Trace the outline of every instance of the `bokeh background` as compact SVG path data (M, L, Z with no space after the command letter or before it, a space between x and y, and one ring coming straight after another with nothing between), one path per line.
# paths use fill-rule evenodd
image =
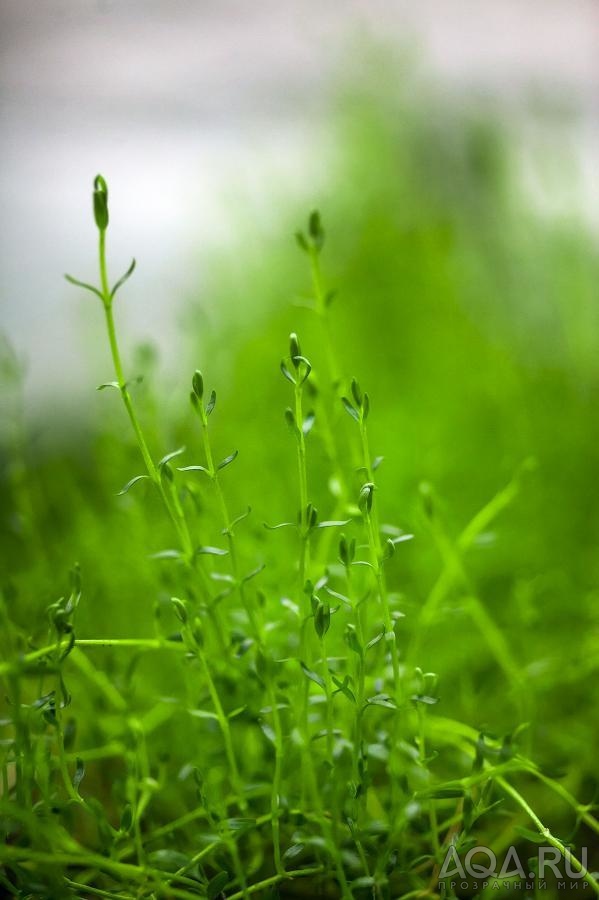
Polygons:
M230 485L232 508L254 507L257 560L277 553L266 546L261 521L286 520L294 503L271 473L294 485L295 465L281 414L289 398L278 368L290 330L297 329L317 371L323 358L317 330L300 302L310 283L292 234L318 205L326 227L325 278L338 292L332 316L345 373L358 376L372 396L372 447L389 461L380 471L380 503L385 520L416 533L416 540L393 564L408 636L442 565L423 517L420 484L431 483L446 532L454 537L483 505L521 471L518 496L467 557L470 582L502 637L499 647L482 638L464 603L464 585L449 591L421 649L420 663L440 673L445 714L508 732L530 714L533 757L568 772L570 790L587 799L596 785L599 558L599 322L598 183L599 11L594 2L318 2L241 3L0 1L2 99L0 255L2 326L26 372L20 384L13 355L3 351L2 555L15 614L24 629L55 599L63 573L78 559L89 585L80 616L81 635L153 633L153 606L170 589L168 573L160 583L146 553L168 546L167 525L137 497L115 500L115 493L140 467L115 398L93 388L112 377L98 303L63 282L63 271L93 282L97 259L89 190L97 170L108 178L111 193L110 266L115 277L135 254L139 268L115 304L128 373L146 375L136 395L157 456L187 441L191 426L187 395L190 373L199 365L219 394L218 442L223 456L236 446L240 453ZM311 462L319 509L331 510L324 455L317 436ZM273 593L283 590L266 570L266 587ZM339 412L341 448L348 423ZM147 668L147 692L158 674Z
M60 281L63 270L94 273L93 230L88 213L88 186L97 170L110 180L113 213L112 246L116 269L136 254L140 264L122 311L122 325L131 335L163 333L163 356L173 358L185 301L192 295L213 306L204 290L212 247L236 246L242 219L268 231L295 200L300 208L320 202L333 187L331 154L339 150L340 91L369 83L372 96L408 95L425 118L436 116L429 94L459 109L475 104L507 118L528 194L537 207L558 215L584 214L597 228L597 102L599 83L597 6L592 0L469 3L462 0L410 2L229 2L130 0L57 0L51 3L0 0L1 155L0 290L3 329L28 360L29 408L43 408L50 397L53 404L84 400L90 364L102 365L82 336L89 324L88 307Z

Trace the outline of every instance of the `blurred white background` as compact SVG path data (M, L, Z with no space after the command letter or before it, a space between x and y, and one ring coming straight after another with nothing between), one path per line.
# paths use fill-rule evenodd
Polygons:
M599 137L599 4L594 0L406 0L269 0L261 3L195 0L0 0L1 129L0 146L0 327L29 362L28 393L40 399L53 389L86 395L91 386L88 379L78 388L77 381L87 364L88 345L80 340L87 320L99 325L100 309L89 310L93 300L62 282L64 270L91 281L95 278L95 237L90 204L91 179L100 170L110 182L112 220L110 238L113 278L136 256L140 266L119 309L120 323L141 338L159 330L161 346L176 349L179 304L200 286L206 246L231 241L235 206L246 204L255 215L267 216L281 187L310 206L317 198L323 172L313 148L326 139L332 89L340 77L352 78L356 42L363 37L413 49L441 90L457 95L482 97L505 108L521 109L534 92L577 114L568 119L572 146L579 162L587 215L597 224ZM98 326L99 355L103 352L103 332Z

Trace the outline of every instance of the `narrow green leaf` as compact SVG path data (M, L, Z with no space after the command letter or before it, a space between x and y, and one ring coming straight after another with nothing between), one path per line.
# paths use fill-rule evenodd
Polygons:
M206 416L210 416L213 411L216 404L216 394L215 390L212 390L209 400L205 408L205 412Z
M193 718L206 719L218 721L218 716L213 712L208 710L198 709L191 709L187 711Z
M260 721L259 724L262 731L269 742L276 746L277 741L275 732L273 728L267 723L263 721Z
M236 526L250 515L252 510L250 506L248 506L247 511L239 515L233 519L229 525L229 529L223 529L222 533L224 534L231 533Z
M383 694L379 694L367 699L367 703L374 706L379 706L388 709L396 710L398 708L396 702L390 696Z
M363 398L362 409L362 416L365 423L369 415L370 407L370 402L368 393L365 393Z
M344 638L349 648L361 658L363 657L363 650L356 633L354 625L347 625L344 634Z
M351 520L326 520L322 522L318 523L316 527L321 528L342 527L350 523Z
M179 619L183 623L181 624L186 624L188 620L188 615L186 606L183 601L176 597L171 597L171 602L173 606L175 613Z
M357 408L361 408L363 401L363 395L361 390L359 384L355 378L352 378L351 385L351 392Z
M239 451L235 449L235 451L220 462L219 462L217 466L217 470L223 469L232 463L237 457Z
M149 476L145 474L141 474L133 478L118 492L116 496L120 496L126 494L132 486L139 482L143 480L149 480Z
M294 860L301 856L306 850L306 845L302 843L297 843L292 845L283 853L283 859L289 861Z
M130 804L126 804L121 814L119 829L122 833L127 833L131 828L133 821L133 817L132 808Z
M329 595L339 600L351 608L352 604L350 598L345 595L330 588L326 585L325 589Z
M98 296L100 300L104 303L104 298L100 290L93 286L87 283L81 281L68 274L65 274L65 278L69 283L73 285L87 290Z
M385 626L383 624L380 632L366 644L366 652L380 642L384 636L386 632Z
M169 453L164 456L157 464L157 468L161 469L169 462L173 459L181 455L185 452L186 448L184 445L176 450Z
M315 414L311 410L306 416L302 424L302 430L304 435L308 435L312 429L315 421Z
M309 252L309 246L305 236L301 231L295 232L295 236L298 246L305 252Z
M298 374L300 375L300 379L299 384L304 384L308 378L312 370L312 366L310 362L306 357L302 356L298 356L293 359L294 363L297 363ZM304 369L303 374L300 374L300 365L303 364Z
M383 552L382 557L382 562L386 562L390 560L395 554L395 544L391 539L387 539Z
M76 763L76 768L75 772L73 776L72 783L75 790L78 791L80 785L84 777L85 773L85 766L83 760L77 756Z
M309 669L304 663L300 661L300 665L304 674L307 678L315 683L324 690L326 690L325 682L323 678L317 673Z
M242 577L241 581L243 585L248 582L258 575L266 568L266 564L262 564L250 572L246 575Z
M225 824L227 830L238 834L244 832L246 832L256 826L256 820L248 816L244 817L239 816L237 817L231 817L225 820L225 822L220 824Z
M332 679L337 688L339 692L343 693L353 704L356 704L356 698L353 692L349 687L350 680L349 676L345 675L343 682L339 681L339 679L334 675L332 675Z
M125 283L132 274L135 269L137 260L133 259L128 269L121 278L117 281L112 289L110 296L111 300L114 299L115 296L120 287Z
M286 365L285 360L282 360L280 364L280 369L283 375L288 381L294 385L297 384L293 376L289 371Z
M297 334L293 332L289 336L290 359L295 368L297 368L302 357L301 348Z
M361 876L351 881L351 886L352 890L356 890L368 888L375 888L377 883L376 880L373 876Z
M322 640L328 631L330 626L331 611L329 603L318 601L318 603L314 615L314 625L318 637Z
M360 422L360 416L358 411L351 403L346 397L342 397L341 401L344 407L348 413L356 422Z
M192 378L192 386L194 394L200 402L203 398L204 390L204 385L202 373L198 370L196 370Z

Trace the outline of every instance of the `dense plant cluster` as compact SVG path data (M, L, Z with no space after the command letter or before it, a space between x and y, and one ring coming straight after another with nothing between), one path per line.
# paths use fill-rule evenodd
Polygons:
M99 286L68 279L100 300L115 377L99 388L120 398L137 446L123 453L109 433L97 451L107 517L87 513L85 478L65 494L63 514L77 516L83 566L73 565L68 591L47 603L47 626L23 615L49 593L69 552L48 556L44 522L17 438L10 465L12 515L37 567L34 581L17 566L2 588L0 673L5 691L2 750L0 883L7 896L237 898L276 896L406 898L439 895L441 867L448 848L546 842L580 871L575 828L572 839L550 829L544 813L558 803L586 833L599 833L592 808L579 802L566 784L530 759L527 732L532 700L521 663L477 588L470 557L518 498L533 464L526 458L503 488L453 533L433 486L422 482L410 530L400 501L384 504L384 470L395 462L377 455L369 428L378 408L356 373L344 371L333 310L341 304L321 268L326 235L318 212L296 236L312 282L306 305L321 364L313 364L311 348L292 331L278 374L287 391L284 440L263 429L260 439L287 454L278 467L267 467L239 424L238 447L221 447L219 405L206 367L189 378L192 417L185 420L184 446L165 446L159 411L122 362L114 316L115 299L136 263L111 288L107 273L108 189L103 177L94 180L93 207L99 238ZM423 663L433 630L451 606L482 646L486 669L499 672L515 713L509 733L492 733L493 711L481 713L476 727L443 707L454 686ZM431 574L429 589L417 605L405 594L410 555L420 542ZM88 560L102 556L105 541L113 569L108 588L110 614L85 614L86 604L102 601L99 576ZM244 445L252 454L252 478L234 484ZM116 468L130 467L124 486L115 500L108 487ZM250 361L246 361L247 395L261 396ZM19 382L18 366L6 356L7 381ZM595 876L583 871L589 893L599 892ZM22 591L40 591L34 603Z

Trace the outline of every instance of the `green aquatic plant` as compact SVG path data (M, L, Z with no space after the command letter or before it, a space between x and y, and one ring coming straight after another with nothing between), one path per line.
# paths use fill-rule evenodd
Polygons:
M309 305L318 323L326 364L320 373L294 331L280 367L292 400L281 417L292 467L265 471L257 454L251 478L228 496L244 443L243 422L239 422L239 450L227 448L219 463L216 391L206 392L204 369L192 373L190 399L194 416L183 448L160 450L160 434L147 429L133 396L138 379L126 377L115 321L115 299L136 263L110 288L107 264L108 186L100 174L94 179L93 210L98 233L99 287L66 277L101 301L115 379L99 386L119 394L145 471L131 476L113 502L121 505L121 540L136 540L139 592L121 602L130 605L127 637L112 634L109 619L102 635L88 636L81 619L96 573L73 567L68 593L48 606L48 627L21 621L10 586L3 590L0 606L2 657L0 672L8 699L1 752L2 888L11 896L229 898L300 896L398 898L458 895L442 871L448 851L466 852L477 843L503 848L508 820L521 839L555 848L596 894L599 886L569 841L555 836L527 797L541 789L562 802L586 831L599 833L592 806L579 803L561 783L529 759L525 747L527 680L467 572L466 551L518 496L526 465L452 540L434 490L422 484L420 529L382 519L380 472L393 462L371 454L369 426L377 407L356 377L343 376L332 317L333 291L327 288L322 266L325 232L318 212L296 238L307 259L313 294ZM420 654L442 606L453 603L475 624L490 665L502 671L520 715L509 735L497 737L438 712L452 687L419 666ZM407 629L402 576L411 539L438 548L442 571L432 573L432 587ZM287 519L255 522L252 512L263 482L278 479ZM145 603L153 609L153 637L136 630L136 610ZM164 675L165 687L151 679L153 669ZM248 376L248 392L259 390Z

